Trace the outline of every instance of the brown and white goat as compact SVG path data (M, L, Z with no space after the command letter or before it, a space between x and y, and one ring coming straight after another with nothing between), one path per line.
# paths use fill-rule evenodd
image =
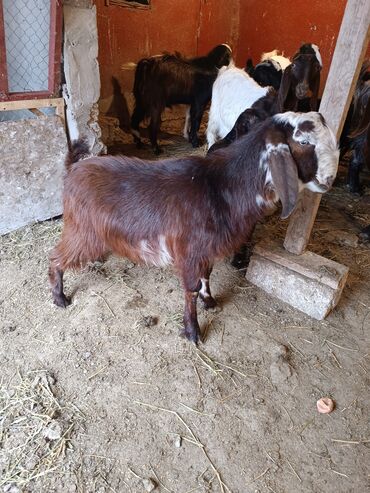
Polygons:
M282 204L281 218L287 218L295 208L300 188L305 187L321 193L329 189L337 172L338 152L335 137L320 114L315 112L304 114L289 112L270 118L225 149L221 149L206 157L190 156L153 162L120 156L93 157L79 162L72 163L85 148L77 146L75 153L68 161L64 187L64 224L61 240L52 252L50 259L49 276L54 302L57 306L66 307L70 302L63 292L63 274L66 269L78 268L93 260L104 258L110 253L129 258L133 261L160 266L173 264L182 279L185 291L184 336L193 342L198 343L199 332L196 308L198 294L207 309L217 304L210 293L209 278L215 261L236 251L271 204L280 200Z

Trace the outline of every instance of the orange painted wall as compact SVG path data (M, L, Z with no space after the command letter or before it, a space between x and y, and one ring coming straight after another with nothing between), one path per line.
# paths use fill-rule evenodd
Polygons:
M101 98L108 98L112 93L111 76L116 76L125 92L131 91L133 80L133 70L124 65L130 62L137 62L141 57L177 50L188 56L204 54L217 44L226 42L232 46L237 65L244 66L246 59L251 56L256 64L263 52L277 48L283 51L286 56L292 56L303 42L311 42L319 44L323 60L322 88L325 82L344 10L346 4L346 0L300 0L274 0L273 2L265 0L214 0L151 0L151 9L143 10L113 6L105 7L105 0L94 0L97 7L99 42L99 61L102 85Z
M172 52L179 51L187 56L195 56L207 52L217 44L231 41L233 32L234 41L237 35L233 21L233 15L225 15L225 10L219 8L222 3L218 0L152 0L150 9L140 9L111 6L107 7L104 0L95 0L97 11L97 16L99 39L99 59L102 87L102 98L108 97L112 92L111 76L115 75L121 83L124 90L131 90L133 79L133 70L121 67L128 62L137 62L140 58L168 51ZM231 0L236 10L240 0Z
M243 66L247 58L251 57L256 64L259 60L262 52L272 50L276 48L282 50L286 56L291 57L303 43L310 42L318 45L323 59L322 86L324 85L335 46L346 3L346 0L313 0L309 2L301 0L276 0L272 1L247 0L241 10L237 61L239 65Z

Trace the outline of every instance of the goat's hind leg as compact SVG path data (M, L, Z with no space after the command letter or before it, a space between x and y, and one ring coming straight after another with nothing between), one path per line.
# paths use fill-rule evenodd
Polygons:
M49 275L49 281L52 293L54 304L60 307L65 308L71 304L71 300L65 296L63 289L63 278L64 270L60 269L57 265L56 261L52 258L49 265L48 277Z
M136 103L131 119L131 132L133 136L134 142L136 144L137 148L142 148L143 146L141 139L139 130L139 126L141 122L144 118L145 117L145 113L141 105L137 104Z
M161 109L156 108L152 110L151 115L149 130L151 145L155 154L158 155L163 152L162 151L162 150L158 144L158 133L160 129L161 117L161 113L162 113Z
M70 235L66 234L54 249L50 255L49 272L49 281L52 293L54 303L58 306L64 308L71 304L71 300L65 296L63 289L63 274L68 269L79 269L86 265L89 261L93 261L104 258L108 254L104 245L99 243L95 237L88 242L85 235L83 242L76 241L77 235L72 234Z

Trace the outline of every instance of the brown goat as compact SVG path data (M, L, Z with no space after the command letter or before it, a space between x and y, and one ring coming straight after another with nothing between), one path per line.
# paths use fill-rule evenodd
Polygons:
M207 309L217 304L210 293L209 278L215 260L231 254L244 242L254 225L266 212L269 206L280 199L282 203L282 218L288 217L296 205L299 189L305 186L316 192L324 192L331 186L337 170L338 154L335 138L319 113L312 112L305 114L288 112L270 118L225 149L221 149L206 157L194 156L151 162L120 156L94 157L75 163L79 153L85 153L84 145L77 144L74 155L68 158L64 190L64 226L60 242L53 251L50 258L49 277L55 304L65 308L70 302L63 292L63 274L66 269L80 267L91 261L103 258L112 253L129 258L133 261L162 266L172 263L182 278L185 291L184 334L191 341L198 343L199 333L196 306L198 294Z

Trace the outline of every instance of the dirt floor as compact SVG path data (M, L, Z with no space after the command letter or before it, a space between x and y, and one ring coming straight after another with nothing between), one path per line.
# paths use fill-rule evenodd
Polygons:
M338 307L323 321L315 321L248 283L241 272L234 271L227 258L216 265L210 281L222 309L209 314L199 309L204 341L198 349L178 336L183 307L183 293L178 279L170 270L142 267L123 259L111 258L104 264L95 263L81 273L66 273L66 292L73 295L73 303L66 311L53 306L47 282L48 253L59 237L63 221L59 219L30 226L0 238L0 488L5 493L29 492L98 493L118 492L281 493L310 492L361 493L370 490L369 374L370 282L370 245L360 242L357 235L363 225L370 224L370 194L368 174L366 194L354 198L345 190L343 165L337 186L323 198L309 249L350 267L349 279ZM283 237L286 224L273 215L257 229L256 237ZM166 134L166 154L194 152L183 139ZM132 144L123 144L113 121L110 131L111 149L136 154ZM317 413L316 400L327 395L335 401L335 412L325 415ZM142 154L152 157L147 148Z

